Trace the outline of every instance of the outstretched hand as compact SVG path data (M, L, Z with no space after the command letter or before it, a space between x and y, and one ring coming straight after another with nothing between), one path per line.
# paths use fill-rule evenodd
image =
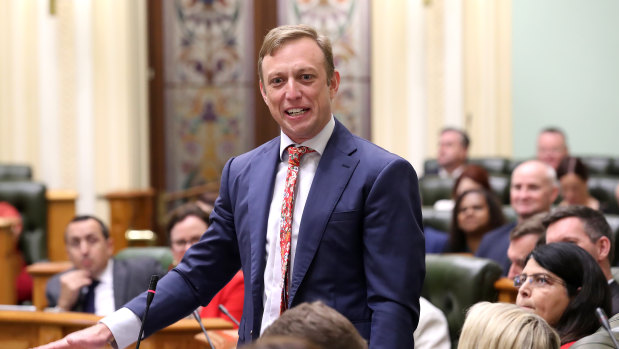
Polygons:
M93 349L104 348L107 344L113 340L113 335L107 326L101 323L97 324L79 331L74 332L59 340L48 344L37 347L34 349Z

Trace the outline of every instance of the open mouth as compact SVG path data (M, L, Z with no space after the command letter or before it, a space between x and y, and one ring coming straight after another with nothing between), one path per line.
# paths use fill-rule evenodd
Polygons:
M293 108L285 111L287 115L292 116L297 116L302 114L308 111L310 109L308 108Z

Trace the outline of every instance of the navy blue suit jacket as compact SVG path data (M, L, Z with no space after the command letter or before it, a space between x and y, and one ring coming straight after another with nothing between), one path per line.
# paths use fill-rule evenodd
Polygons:
M413 333L419 319L419 297L425 274L424 242L417 176L411 165L403 159L351 134L343 125L336 121L335 129L321 157L306 203L300 226L290 292L290 305L320 300L346 316L370 343L370 348L413 348ZM248 342L259 336L263 311L264 272L266 263L266 229L275 176L280 159L280 141L278 137L249 152L228 161L222 173L220 192L211 217L211 224L199 243L189 249L181 263L160 281L145 327L147 335L185 316L200 304L205 305L241 267L245 276L245 293L243 315L239 330L239 343ZM145 307L145 296L141 295L126 306L141 318Z
M507 256L507 252L510 243L509 234L515 228L517 224L516 222L509 222L485 234L481 241L475 256L494 260L496 262L502 267L504 277L508 274L511 264L511 262Z

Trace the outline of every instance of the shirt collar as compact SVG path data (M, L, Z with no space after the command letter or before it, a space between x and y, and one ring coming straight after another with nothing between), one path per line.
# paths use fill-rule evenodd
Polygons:
M99 280L101 284L112 284L113 266L114 261L112 257L108 261L108 262L106 267L98 279Z
M331 119L316 136L298 145L306 146L316 151L320 156L323 153L328 141L332 135L335 125L335 121L333 115L331 115ZM283 131L280 131L281 136L280 139L280 158L282 161L286 161L288 157L284 155L286 155L288 146L297 144L289 138Z

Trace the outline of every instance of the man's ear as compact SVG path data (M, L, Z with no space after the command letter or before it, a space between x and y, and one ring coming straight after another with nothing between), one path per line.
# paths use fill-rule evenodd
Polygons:
M550 195L551 200L551 204L555 202L558 196L559 192L559 188L560 187L552 185L551 197Z
M332 100L335 96L339 88L340 80L340 76L339 71L335 70L329 82L329 87L330 97Z
M596 247L598 255L600 260L607 260L609 256L610 252L611 244L609 238L605 236L601 236L596 242ZM612 261L608 261L611 262L612 264Z
M260 91L262 96L265 103L267 103L267 99L266 92L265 88L261 80L259 83L259 85Z
M108 237L107 242L108 255L113 256L114 254L114 244L113 239L112 237Z

